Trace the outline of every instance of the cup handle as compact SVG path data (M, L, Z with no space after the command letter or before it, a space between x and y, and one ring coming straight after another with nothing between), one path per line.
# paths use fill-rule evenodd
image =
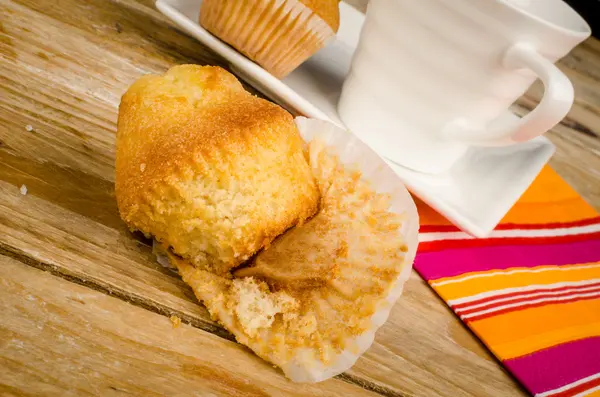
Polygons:
M503 146L523 142L534 138L550 130L566 116L574 101L574 90L571 82L554 64L537 52L533 46L523 43L518 43L509 48L502 59L502 66L512 69L526 67L532 70L543 82L545 90L542 100L530 113L521 118L513 115L495 120L484 129L473 126L467 121L463 119L454 120L443 129L442 133L445 139L482 146Z

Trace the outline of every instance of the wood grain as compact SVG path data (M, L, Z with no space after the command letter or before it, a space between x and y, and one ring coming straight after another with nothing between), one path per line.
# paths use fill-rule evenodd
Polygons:
M0 332L0 392L3 388L23 394L29 393L46 396L119 395L129 394L148 396L202 396L211 395L234 396L320 395L339 396L356 395L367 396L376 394L341 380L333 379L317 384L296 384L288 380L270 365L251 354L242 346L184 324L175 328L168 318L128 304L120 300L40 271L4 256L0 256L0 264L4 273L0 283L0 308L2 315Z
M141 356L151 364L147 372L158 378L163 355L203 368L222 364L221 377L241 365L256 394L288 394L303 389L287 388L285 379L247 351L231 342L231 335L210 320L204 308L198 305L191 292L176 275L154 263L148 241L129 233L118 217L113 190L115 121L120 96L129 84L144 73L161 72L178 63L223 64L222 60L192 39L179 32L154 9L151 0L0 0L0 252L20 261L0 260L1 277L13 287L2 301L11 307L0 312L0 333L10 329L40 350L28 357L0 343L0 383L0 394L68 394L63 381L43 368L89 364L90 370L100 372L102 389L87 387L91 372L70 373L63 376L76 387L70 393L101 395L121 394L119 387L138 395L150 390L170 395L184 388L204 394L242 393L246 384L232 382L224 389L222 377L208 378L201 373L178 373L171 376L181 384L181 389L155 389L156 379L145 379ZM332 382L343 390L362 391L357 386L386 395L471 396L522 395L519 387L421 279L413 273L402 299L394 308L387 324L379 332L374 345L349 372ZM600 209L600 75L600 44L590 39L560 64L574 82L578 99L568 118L549 134L559 148L552 165L594 205ZM82 336L80 351L63 343L49 346L32 337L44 313L40 303L28 303L28 294L54 304L57 310L52 317L79 327L83 317L94 324L97 340ZM100 361L86 356L105 352L112 339L124 345L123 357L139 375L127 377ZM183 318L185 338L162 340L160 329L168 329L171 314ZM518 104L518 112L533 107L542 90L535 85ZM84 296L94 296L95 305L67 301L65 294L75 290ZM204 352L219 349L237 366L226 367L221 358ZM154 332L132 333L130 325L142 323ZM123 341L130 337L141 350L140 357ZM55 340L57 328L49 328L43 336ZM306 394L331 392L317 387ZM21 195L18 188L25 183L28 195ZM364 6L364 0L354 0L357 6Z
M176 315L192 325L225 338L231 338L227 332L211 321L204 308L197 303L188 287L177 277L154 262L150 247L143 241L135 240L123 227L116 230L60 207L34 195L38 190L38 185L28 185L31 193L23 197L15 186L0 181L0 251L40 268L166 316ZM414 272L402 298L394 307L387 324L380 330L375 343L347 374L352 381L388 395L419 395L425 391L432 396L466 396L473 395L490 396L518 391L518 387L425 283ZM77 190L70 193L78 196ZM474 384L472 379L481 379Z

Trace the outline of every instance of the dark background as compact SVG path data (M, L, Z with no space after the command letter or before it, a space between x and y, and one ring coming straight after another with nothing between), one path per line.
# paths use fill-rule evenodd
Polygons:
M573 8L583 16L592 28L592 32L594 36L600 38L600 0L566 0ZM543 0L537 0L540 1L545 1Z

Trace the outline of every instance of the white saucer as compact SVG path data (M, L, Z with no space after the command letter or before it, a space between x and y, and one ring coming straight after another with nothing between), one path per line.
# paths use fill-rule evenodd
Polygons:
M427 175L411 170L388 161L389 165L393 168L411 191L461 229L475 237L484 237L488 235L534 180L554 152L555 146L543 137L539 137L518 145L504 147L472 148L449 172L439 175Z
M463 230L477 237L484 237L492 230L532 182L553 154L556 147L545 138L540 137L526 143L500 148L472 148L465 157L446 174L433 176L425 175L387 161L411 191ZM265 95L308 117L328 120L343 127L336 110L339 96L344 79L349 69L353 52L357 45L361 27L364 21L364 15L345 3L340 3L341 25L335 40L281 81L202 28L197 21L202 0L157 0L156 7L184 31L194 37L226 59L237 73Z

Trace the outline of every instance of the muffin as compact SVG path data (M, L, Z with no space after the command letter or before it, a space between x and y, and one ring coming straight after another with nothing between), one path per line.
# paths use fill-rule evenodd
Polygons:
M416 231L418 224L415 205L407 205L405 211L398 211L398 194L381 193L360 171L347 166L318 138L309 142L310 163L321 193L321 205L317 214L303 225L295 227L276 239L268 249L260 251L246 266L235 270L231 279L197 269L185 261L167 253L170 262L177 267L184 281L191 286L199 300L206 306L212 318L218 321L234 335L237 341L251 348L257 355L281 368L287 377L296 382L315 382L324 380L347 370L372 343L376 331L385 321L409 274L416 249ZM378 187L392 188L382 176L386 171L373 171L379 180ZM358 146L350 145L354 154Z
M227 274L289 228L302 223L317 211L320 194L304 153L304 145L291 115L280 107L246 92L236 78L221 68L185 65L172 68L163 76L146 76L134 83L123 97L119 110L116 162L116 197L121 216L130 228L151 236L196 267L221 275Z
M276 77L282 78L323 47L330 38L334 37L339 27L339 0L204 0L201 7L199 23L207 30L259 64Z

